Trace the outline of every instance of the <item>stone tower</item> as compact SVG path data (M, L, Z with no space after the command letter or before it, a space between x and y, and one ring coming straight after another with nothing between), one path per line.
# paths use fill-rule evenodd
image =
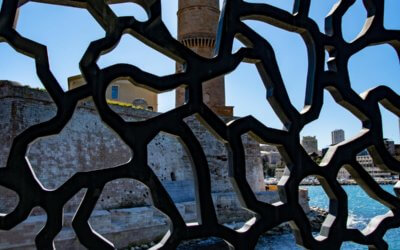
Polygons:
M220 11L219 6L219 0L179 0L179 5L177 14L178 18L178 40L186 46L201 56L208 58L213 57ZM203 83L203 102L207 105L219 115L229 116L233 116L233 107L229 107L225 106L225 94L224 77L221 76ZM185 88L179 88L176 92L176 106L182 106L185 102ZM182 65L177 65L177 72L182 71Z

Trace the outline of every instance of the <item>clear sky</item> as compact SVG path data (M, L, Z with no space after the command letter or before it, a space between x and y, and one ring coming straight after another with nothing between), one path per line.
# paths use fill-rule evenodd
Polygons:
M88 12L83 9L55 6L30 2L22 7L17 30L22 35L47 46L52 72L66 91L67 87L67 77L80 74L78 64L89 43L104 36L104 32ZM283 78L292 103L299 111L303 107L305 92L307 64L306 46L299 35L281 30L267 24L254 21L245 22L269 41L274 48ZM226 76L226 105L235 106L235 116L252 115L268 126L282 129L282 125L266 101L266 92L254 64L241 63L237 69ZM359 93L379 85L387 85L400 94L400 67L399 60L393 48L388 45L381 45L367 48L352 57L349 63L350 75L353 89ZM114 50L100 59L98 63L102 68L116 63L131 63L153 74L164 75L175 73L174 61L144 45L130 35L125 35ZM302 135L316 135L319 141L319 149L331 144L330 133L333 129L344 128L347 139L357 134L361 127L361 122L336 103L327 91L324 97L325 102L319 119L303 128ZM0 43L0 78L16 81L34 87L43 87L36 75L33 59L17 53L7 43ZM360 31L366 18L366 13L361 0L357 1L345 15L343 25L345 40L350 41L355 38ZM172 34L176 37L177 20L176 16L177 0L162 0L162 19ZM310 15L318 24L322 31L324 28L324 18L337 0L313 0L311 6ZM389 29L400 29L400 0L387 0L385 6L385 27ZM381 108L383 115L384 135L400 144L400 139L398 118L393 114ZM138 5L131 3L112 5L113 10L120 16L132 15L141 20L146 20L146 14ZM174 108L175 96L173 91L159 95L159 111L166 111ZM268 3L291 12L293 0L248 0L248 2ZM239 48L240 43L235 43L235 49Z

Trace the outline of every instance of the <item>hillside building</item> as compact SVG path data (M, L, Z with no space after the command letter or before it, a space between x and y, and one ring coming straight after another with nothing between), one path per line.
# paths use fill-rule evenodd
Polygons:
M318 142L316 136L303 136L301 143L301 144L305 150L308 154L317 153L318 155Z
M117 79L110 84L106 91L106 99L112 102L118 102L132 104L134 107L148 110L158 112L158 102L157 93L147 89L133 85L129 80L123 79ZM86 84L86 83L82 75L77 75L68 78L68 90L73 89Z
M337 129L331 132L332 145L335 145L339 143L344 141L345 139L345 134L344 130L340 129Z

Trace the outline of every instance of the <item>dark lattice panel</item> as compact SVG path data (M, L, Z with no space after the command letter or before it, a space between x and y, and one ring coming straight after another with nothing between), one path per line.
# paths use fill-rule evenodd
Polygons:
M260 235L279 224L289 221L295 233L297 244L310 249L338 249L344 241L352 241L375 248L384 249L388 247L383 237L387 230L400 226L400 200L382 189L355 160L357 153L367 148L378 166L394 173L400 173L399 163L388 153L383 142L381 117L378 103L400 116L400 97L388 87L381 86L359 95L352 90L347 66L350 57L370 45L390 44L400 57L400 31L386 30L383 25L384 13L384 0L363 0L368 17L362 33L351 43L344 41L342 33L342 17L356 0L341 0L326 18L326 31L322 34L313 20L308 17L311 0L295 0L293 14L266 4L247 3L241 0L226 0L218 33L216 57L209 59L200 57L173 38L161 20L161 0L130 0L144 7L149 17L148 21L140 22L131 17L117 17L104 0L36 0L52 4L73 6L87 9L107 33L105 37L91 43L80 62L80 67L87 84L71 91L64 92L50 70L45 46L22 37L13 27L17 9L29 0L3 0L0 16L0 38L18 51L35 59L37 74L58 108L56 116L50 120L28 128L14 139L6 167L0 169L0 184L18 193L20 200L15 210L9 214L0 216L0 228L6 230L12 228L26 219L33 207L41 206L47 214L47 222L36 238L36 246L40 249L53 249L53 240L62 229L63 205L82 189L87 191L73 221L73 227L80 241L85 247L93 249L113 249L113 245L91 229L88 220L106 183L119 178L130 178L140 181L150 188L154 206L171 218L172 228L157 247L173 250L182 240L215 236L225 240L236 249L253 249ZM91 96L103 121L116 132L132 150L134 156L129 163L108 169L76 174L55 191L44 190L34 175L25 156L31 142L39 138L59 133L71 118L78 101ZM255 63L268 92L268 101L285 126L285 130L269 129L251 116L238 119L227 125L202 102L202 82L232 71L243 61ZM256 213L256 220L246 232L238 232L218 224L211 196L210 175L205 155L199 142L183 119L193 114L197 115L229 148L230 174L236 191L244 207ZM147 164L147 145L161 130L181 138L193 158L198 207L199 225L186 225L174 204L159 180ZM242 20L258 20L301 35L308 49L308 77L305 104L307 108L301 113L291 104L271 45L247 25ZM160 92L171 90L183 85L187 85L189 100L187 104L146 121L138 122L126 122L108 107L105 98L105 90L112 80L121 77L129 78L135 84ZM299 133L304 126L317 119L322 107L324 89L328 90L338 103L363 122L363 130L355 139L331 148L319 167L307 154L299 143ZM245 156L241 136L250 132L264 142L278 146L291 172L280 186L281 204L270 205L257 200L246 180L245 167ZM127 33L136 37L146 44L186 66L185 72L161 77L143 71L133 65L117 64L100 70L96 62L102 54L117 45L122 35ZM373 198L391 209L388 213L376 218L366 232L347 228L348 206L346 193L336 179L338 171L343 166L348 170L362 188ZM318 177L330 199L329 214L317 239L313 237L309 222L298 202L299 182L310 174ZM232 54L232 43L235 37L247 46ZM324 69L325 49L330 53L329 70Z

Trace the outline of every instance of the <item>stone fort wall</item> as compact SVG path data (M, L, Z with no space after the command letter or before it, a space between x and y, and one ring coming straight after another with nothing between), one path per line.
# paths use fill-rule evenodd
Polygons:
M103 124L92 102L88 101L79 103L71 120L60 134L39 139L32 144L27 155L35 175L46 189L56 189L76 172L107 168L124 163L132 157L130 150L113 131ZM148 188L136 180L120 179L107 184L90 219L91 227L114 243L118 249L133 244L146 244L160 240L170 228L169 219L152 206ZM190 157L176 137L161 132L148 146L149 165L155 172L174 201L180 213L186 222L195 222L197 217ZM56 108L46 92L14 85L6 81L0 81L0 135L2 142L0 149L0 167L5 167L10 148L14 138L28 127L50 119L56 113ZM194 117L188 117L185 121L191 127L204 149L210 167L213 198L219 223L243 222L255 215L242 208L229 180L228 173L228 156L225 146L220 142ZM35 208L29 218L9 231L0 231L0 249L35 249L34 238L46 222L46 216L41 208ZM247 175L248 181L259 200L270 204L279 201L279 192L267 192L264 188L259 144L245 134L242 138L245 147ZM63 228L56 238L55 246L65 249L84 249L77 238L71 226L71 221L77 208L83 197L85 190L81 190L64 207L64 215ZM150 118L159 115L159 113L112 105L111 107L126 120L136 121ZM10 213L18 203L18 196L10 190L0 187L0 213ZM300 205L309 212L307 191L300 189L299 197Z
M44 187L48 189L53 189L57 188L77 172L108 168L127 162L132 155L130 150L112 130L103 124L92 102L87 101L79 103L71 120L60 134L40 139L32 144L27 155L34 172ZM3 143L0 149L0 168L5 166L13 138L28 127L50 119L56 112L55 106L45 91L16 86L6 82L0 82L0 134ZM161 132L148 146L149 164L160 179L174 200L178 202L182 202L194 200L194 191L190 157L176 137ZM216 193L221 192L231 192L232 188L228 175L228 158L225 146L214 138L201 123L192 116L185 120L193 130L202 145L208 160L212 179L212 191ZM147 205L151 204L147 187L137 181L131 180L117 180L106 185L105 189L97 204L97 209L123 208ZM263 173L258 143L246 136L242 136L246 150L246 158L247 176L250 184L255 192L263 191ZM159 113L112 105L112 108L126 120L136 121L150 118L159 115ZM0 187L0 213L8 213L17 205L18 197L12 192ZM85 192L81 192L65 205L66 212L74 212ZM188 192L182 192L182 188L186 188Z

